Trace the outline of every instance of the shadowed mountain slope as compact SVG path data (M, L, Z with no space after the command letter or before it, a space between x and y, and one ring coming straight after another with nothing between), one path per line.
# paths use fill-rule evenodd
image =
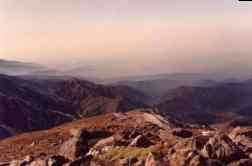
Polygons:
M243 83L234 83L222 84L217 86L211 87L182 87L174 89L166 93L162 98L162 102L158 106L161 113L166 114L191 123L193 122L208 123L215 123L224 120L226 115L224 114L234 114L230 117L234 118L238 118L245 115L252 116L252 112L248 111L249 108L251 108L252 92L252 84L249 82L245 82Z
M16 132L20 132L41 129L49 128L59 124L77 119L83 116L92 116L112 112L124 112L134 108L145 107L144 100L144 95L137 91L131 88L123 86L109 87L99 85L86 81L76 79L64 80L27 80L12 76L0 75L0 124L6 126ZM1 129L3 135L6 135L6 130Z

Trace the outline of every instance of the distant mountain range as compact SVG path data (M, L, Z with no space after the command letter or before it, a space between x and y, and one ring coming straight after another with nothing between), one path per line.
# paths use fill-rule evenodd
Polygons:
M39 80L48 79L55 79L55 78L59 79L63 79L78 78L88 80L99 83L104 81L95 77L89 77L87 70L83 69L84 68L72 70L63 69L65 70L58 70L49 68L38 64L21 62L17 61L12 61L8 60L0 59L0 74L4 74L13 76L17 76L22 77L26 79L41 79ZM85 73L87 74L82 74Z
M170 87L163 84L164 87L171 90L160 90L163 95L158 98L154 105L149 101L155 100L153 96L158 94L158 93L149 98L151 91L155 91L155 86L159 88L158 84L152 87L148 85L145 91L142 89L142 83L137 89L124 85L110 85L104 86L87 81L74 78L67 78L61 79L57 77L49 79L37 79L33 78L25 79L21 77L17 77L4 75L0 75L0 135L3 137L21 132L49 128L59 124L84 117L95 116L111 112L125 112L139 108L152 108L165 117L171 117L176 120L183 121L184 123L197 124L210 124L219 123L226 121L241 119L250 119L252 115L250 111L252 107L251 101L252 99L252 82L248 81L237 83L217 83L209 81L203 82L197 86L180 86L174 81ZM146 94L136 89L149 92Z
M162 74L149 75L127 76L121 76L107 77L108 73L103 75L102 76L102 72L97 72L103 69L96 69L96 65L87 65L87 66L79 64L75 66L56 69L52 69L38 64L15 61L0 59L0 74L12 75L16 76L16 75L28 78L32 78L47 79L58 77L62 79L67 78L71 78L76 77L82 79L89 80L97 83L108 84L122 84L131 86L142 89L142 90L155 88L150 92L146 91L146 93L154 93L159 95L160 91L164 91L176 87L188 85L188 86L195 85L207 85L208 83L213 84L215 80L216 82L223 81L232 82L236 81L245 80L244 78L240 78L237 74L237 78L233 78L233 74L219 73L184 73Z
M55 73L55 71L49 69L43 66L31 63L27 63L15 61L11 61L0 59L0 72L1 74L14 75L29 75L34 74L46 75Z
M45 128L82 116L89 116L110 111L115 112L128 110L146 105L157 107L161 114L174 116L176 118L185 120L191 123L196 122L206 123L218 120L216 114L223 112L231 112L238 117L243 117L250 114L249 110L252 106L250 102L252 98L252 86L251 81L244 81L227 76L223 77L219 74L188 74L184 73L170 74L150 75L135 77L123 77L121 81L113 82L114 80L106 86L100 85L86 81L81 77L77 78L63 74L68 72L55 71L39 65L14 61L0 60L0 73L7 74L0 77L0 101L5 104L2 105L2 110L12 110L12 109L25 111L22 114L36 113L28 122L27 126L23 126L21 130L29 130ZM52 115L56 118L50 122L40 122L40 120L34 120L40 124L32 124L34 116L47 118ZM16 127L4 124L0 126L0 131L6 135L6 129L14 128ZM89 80L100 82L97 78ZM18 75L18 77L6 76L8 75ZM21 126L25 124L26 122L21 122Z
M218 84L218 82L216 81L211 80L191 79L177 79L172 77L170 78L164 78L148 80L136 81L122 81L115 84L118 85L126 85L131 87L137 89L142 92L148 96L150 100L149 103L152 104L158 103L164 94L165 95L169 90L174 89L183 86L193 86L210 87Z
M158 105L158 110L164 115L168 115L180 120L190 123L203 123L207 124L227 122L231 120L237 120L245 122L252 119L252 114L251 110L252 106L252 81L246 81L239 83L225 83L210 87L180 87L169 91L162 97L161 101Z

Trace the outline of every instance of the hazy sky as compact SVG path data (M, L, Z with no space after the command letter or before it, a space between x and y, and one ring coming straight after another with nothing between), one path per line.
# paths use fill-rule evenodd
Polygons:
M172 72L216 72L220 71L247 72L252 69L252 3L244 2L238 2L238 0L0 0L0 58L40 63L48 66L68 69L81 68L98 75L106 74L112 76L118 75L145 74Z

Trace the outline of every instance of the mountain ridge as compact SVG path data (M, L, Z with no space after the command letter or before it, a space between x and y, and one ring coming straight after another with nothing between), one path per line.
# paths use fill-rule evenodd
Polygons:
M49 80L37 81L28 80L17 77L4 75L0 75L0 122L18 132L49 128L59 124L77 119L83 116L92 116L109 112L127 111L127 110L145 106L143 99L144 95L137 91L127 87L108 87L77 79L65 80Z

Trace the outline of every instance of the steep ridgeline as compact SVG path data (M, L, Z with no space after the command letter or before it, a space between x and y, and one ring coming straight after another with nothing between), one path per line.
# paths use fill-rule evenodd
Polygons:
M16 77L13 77L4 75L0 75L0 138L12 135L16 133L21 132L49 128L59 124L77 119L83 116L92 116L102 114L109 112L124 112L136 108L145 106L143 100L145 96L133 89L126 87L107 87L76 79L66 80L27 80Z
M140 92L134 89L130 88L126 86L103 86L95 84L90 82L78 80L76 79L71 79L73 80L63 81L59 83L59 87L56 89L56 93L60 96L69 101L72 101L74 107L77 113L81 116L93 116L98 115L103 113L114 112L124 112L133 109L138 108L145 107L144 101L146 97Z
M252 117L252 112L250 112L252 107L252 102L251 104L252 96L252 85L250 81L242 83L234 83L224 84L213 87L185 87L177 88L168 92L162 99L162 102L158 106L160 112L164 115L169 115L178 119L191 123L212 123L221 122L225 120L236 120L241 119L248 118Z

